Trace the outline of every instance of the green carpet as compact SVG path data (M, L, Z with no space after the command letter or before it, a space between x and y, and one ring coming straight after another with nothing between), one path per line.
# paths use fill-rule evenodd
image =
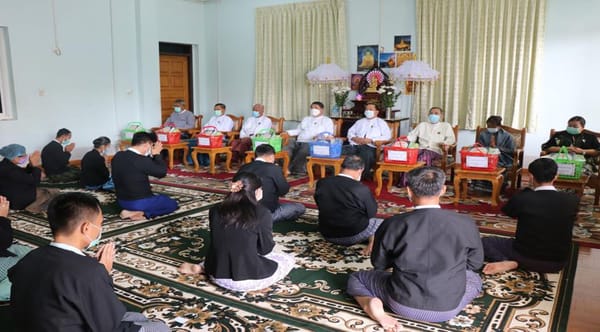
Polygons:
M364 245L342 247L326 242L317 231L317 211L311 208L298 222L281 223L274 226L275 250L295 254L297 265L285 279L265 290L245 293L231 292L213 285L203 276L185 276L177 274L176 269L182 262L201 262L208 246L208 208L222 198L222 194L197 191L165 185L154 185L155 191L169 194L179 201L181 208L170 215L146 221L132 223L119 220L114 195L109 193L95 194L101 199L106 217L106 225L103 242L111 240L116 242L118 249L113 276L116 294L130 309L143 311L147 316L163 320L169 324L173 331L381 331L345 292L346 280L350 272L371 268L369 259L360 254ZM453 319L440 325L399 319L407 331L503 331L511 329L517 331L558 331L566 329L578 251L574 247L570 265L560 274L537 274L519 270L484 279L484 292ZM18 242L36 247L49 241L49 229L43 217L24 213L10 213ZM0 306L0 325L3 331L11 331L8 305Z

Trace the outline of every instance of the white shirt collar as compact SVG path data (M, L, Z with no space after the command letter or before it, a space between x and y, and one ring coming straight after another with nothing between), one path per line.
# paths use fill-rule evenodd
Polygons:
M127 148L127 150L131 151L139 155L145 156L145 154L143 154L138 151L132 147L128 147L130 148Z
M418 209L433 208L440 208L442 207L438 204L434 204L436 205L419 205L414 207L414 209Z
M267 161L264 159L260 157L255 158L255 161L261 161L266 163L270 163L271 162Z
M51 242L49 245L54 247L69 251L70 251L82 256L86 256L81 250L75 247L68 244L63 243Z
M338 176L341 176L349 178L355 180L353 177L347 174L339 173Z
M547 186L541 186L534 188L534 191L549 190L550 190L556 191L556 189L553 185L549 185Z

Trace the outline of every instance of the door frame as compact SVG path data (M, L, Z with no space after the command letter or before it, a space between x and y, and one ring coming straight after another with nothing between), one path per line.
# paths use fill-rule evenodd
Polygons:
M174 43L168 42L159 42L159 59L161 55L169 55L186 56L188 60L188 66L187 70L188 74L188 90L189 101L187 107L190 112L194 113L195 98L194 93L195 89L194 88L195 78L193 74L193 63L194 59L193 52L193 45L189 44Z

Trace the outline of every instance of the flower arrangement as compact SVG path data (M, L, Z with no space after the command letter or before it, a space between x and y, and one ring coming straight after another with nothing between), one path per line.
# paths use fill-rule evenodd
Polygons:
M351 90L349 87L334 87L332 90L333 93L335 98L335 103L338 107L342 108L346 102L346 101Z
M386 108L394 106L397 100L401 93L402 92L397 92L396 93L397 89L394 85L388 84L384 85L383 85L376 91L381 95L380 97L382 106Z

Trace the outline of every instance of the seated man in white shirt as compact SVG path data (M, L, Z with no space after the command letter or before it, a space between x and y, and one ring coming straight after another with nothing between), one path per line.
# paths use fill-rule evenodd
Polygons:
M306 169L307 157L309 154L309 142L313 141L319 134L324 132L333 133L334 128L333 121L328 117L323 115L324 110L324 106L320 101L316 101L311 104L310 116L305 117L298 126L297 129L289 130L288 133L291 137L297 135L296 142L288 144L288 150L291 159L289 168L291 173L300 174L306 174Z
M350 144L343 147L343 154L348 155L352 154L359 155L365 164L361 177L363 179L370 179L371 175L370 171L373 167L376 161L375 159L376 153L375 141L382 140L389 140L391 137L391 132L387 123L382 119L378 117L379 109L375 103L367 103L364 112L365 118L358 120L348 131L347 137Z
M244 158L246 152L252 148L252 137L257 133L262 130L271 128L272 123L269 117L264 115L264 105L260 104L255 104L252 109L252 117L245 120L240 132L240 138L231 142L232 156L232 162L241 162Z
M186 129L190 129L195 127L195 117L193 113L184 108L186 102L182 99L178 99L174 101L173 109L173 113L168 117L163 125L165 127L169 126L184 130ZM181 132L181 138L184 139L190 138L186 132Z
M214 116L211 117L206 125L207 126L212 126L216 127L216 130L220 132L227 132L232 131L234 124L233 120L225 114L226 112L226 105L222 103L218 103L214 105ZM198 160L200 165L204 166L208 166L210 161L208 154L198 154Z

